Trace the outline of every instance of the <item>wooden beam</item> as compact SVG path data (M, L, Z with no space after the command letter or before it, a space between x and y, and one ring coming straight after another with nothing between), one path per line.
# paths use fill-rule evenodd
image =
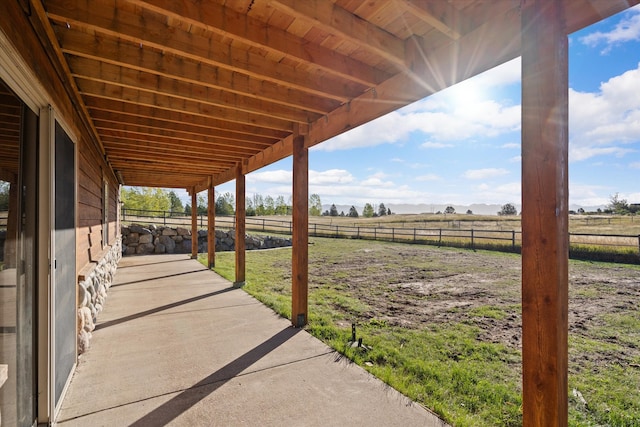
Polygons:
M391 34L351 13L332 2L313 0L300 1L294 0L278 0L270 3L273 7L299 19L306 21L310 27L317 27L330 34L338 36L365 50L375 54L396 65L399 69L403 69L405 65L404 58L404 42Z
M178 112L186 112L217 117L236 123L256 125L277 130L292 130L291 118L279 118L269 115L268 111L256 112L249 112L213 103L168 95L142 90L77 78L78 86L82 94L115 101L128 100L137 104ZM302 114L296 120L306 123Z
M211 178L209 178L209 185L207 190L208 194L208 208L207 212L208 216L208 228L207 241L208 263L208 268L211 269L215 267L215 192L214 187L211 182Z
M319 45L313 44L288 32L273 26L265 26L263 22L224 6L211 3L203 4L199 2L177 2L173 0L135 0L134 3L157 12L218 34L224 37L231 37L255 48L263 49L281 57L290 58L339 77L351 80L367 86L376 85L390 76L349 57Z
M246 255L245 251L246 247L245 237L246 231L246 202L245 197L246 190L245 178L241 162L236 166L236 201L235 224L236 228L235 241L235 281L234 286L243 286L245 283L246 259Z
M85 95L84 99L93 116L96 111L115 113L121 115L127 115L143 121L146 119L155 119L165 121L168 127L186 123L192 126L195 126L213 130L212 135L216 136L215 131L222 130L244 134L253 140L255 136L271 138L278 140L288 135L292 130L277 130L269 129L251 124L240 124L222 120L212 115L159 109L153 106L134 104L133 102L122 100L112 100Z
M141 64L140 60L126 56L121 60L129 60L125 63L108 58L95 59L95 54L89 56L76 56L74 52L67 48L67 60L74 74L103 81L116 81L135 85L140 81L147 81L156 80L160 82L165 79L208 88L212 90L223 90L228 93L248 98L249 102L256 100L292 107L323 114L335 108L341 102L327 96L323 97L269 82L261 82L254 78L243 76L205 64L198 64L193 61L186 61L179 58L169 61ZM150 55L145 55L149 49L140 52L139 47L136 52L140 56L156 56L154 52ZM88 35L82 35L83 39L94 43L95 39ZM83 48L89 51L88 47ZM167 86L166 82L162 85Z
M463 18L462 13L453 5L449 2L444 0L424 2L413 2L406 0L396 0L396 4L401 8L409 12L447 36L453 40L457 40L462 36L462 32L459 30L460 22Z
M197 217L197 194L194 188L191 191L191 228L192 246L191 259L197 259L198 247L198 240Z
M345 84L344 80L329 76L325 79L316 78L313 74L301 73L294 67L284 63L275 62L249 50L239 54L230 49L227 40L215 35L209 34L192 33L177 26L168 26L166 17L163 19L155 12L137 8L123 1L90 0L71 2L64 0L47 0L48 17L53 20L62 24L59 28L63 31L74 32L79 29L84 32L97 34L144 49L151 48L165 55L169 54L218 67L262 80L324 96L333 91L337 96L341 96L340 83ZM364 85L346 82L355 90ZM64 40L61 31L57 37ZM100 47L92 44L92 49ZM68 22L70 28L65 27Z
M327 112L338 105L334 103L327 104L324 109L312 111L307 107L311 105L295 105L273 102L273 100L266 100L218 87L211 87L202 83L186 82L171 76L164 76L144 71L135 70L95 61L94 66L79 67L73 68L73 75L80 81L90 81L103 84L107 87L112 85L152 94L165 95L174 98L189 100L239 111L305 123Z
M291 319L294 327L304 327L308 322L308 191L308 149L305 144L305 135L298 135L293 140L293 214L292 221L293 233L292 240L293 244L292 251L292 312Z
M523 426L566 426L568 422L568 174L568 44L563 1L529 0L522 4L522 205L522 281L523 363Z

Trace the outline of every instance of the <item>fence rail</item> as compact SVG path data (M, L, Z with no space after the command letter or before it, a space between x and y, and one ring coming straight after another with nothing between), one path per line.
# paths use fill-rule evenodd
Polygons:
M309 223L309 236L377 240L408 243L461 247L476 249L493 249L514 252L520 252L522 237L520 230L493 230L469 228L445 228L410 228L407 223L399 226L386 226L379 224L370 226L320 223ZM583 258L589 253L588 259L594 259L593 252L610 253L611 257L595 257L595 259L606 261L611 260L640 263L640 235L569 233L570 250L572 257ZM122 222L132 222L156 224L167 226L191 226L191 217L183 214L158 211L138 211L122 209ZM292 234L292 222L283 220L260 217L246 217L246 231L282 234ZM234 228L235 220L234 216L224 216L216 215L216 227L222 229ZM203 229L208 223L206 215L198 215L198 226Z

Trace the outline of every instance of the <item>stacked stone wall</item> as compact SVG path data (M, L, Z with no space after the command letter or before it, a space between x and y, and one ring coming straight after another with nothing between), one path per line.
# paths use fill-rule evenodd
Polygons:
M117 265L122 256L121 241L117 240L117 243L107 250L99 261L91 264L84 269L79 277L78 284L77 324L78 354L84 353L89 347L92 332L95 327L95 321L98 315L103 309L107 296L107 292L113 281L117 269Z
M134 224L122 227L122 250L124 255L168 254L181 253L190 254L192 250L192 235L190 229L179 227L178 228L150 225L146 227ZM291 246L291 239L272 236L260 236L246 235L245 240L246 250L266 249ZM215 230L215 252L235 250L235 230ZM207 237L208 230L199 230L197 234L199 253L206 253L208 249Z

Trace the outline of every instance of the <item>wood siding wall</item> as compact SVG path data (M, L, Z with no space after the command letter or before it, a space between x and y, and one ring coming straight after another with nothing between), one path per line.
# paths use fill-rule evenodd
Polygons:
M119 187L114 173L105 160L94 135L84 123L73 101L67 91L69 83L61 80L60 75L56 70L54 53L51 46L44 46L39 35L44 31L33 8L24 11L18 1L5 1L0 7L0 30L11 40L23 63L30 64L30 71L38 79L40 84L47 92L47 97L54 107L57 117L64 121L74 135L77 145L77 268L79 272L97 257L103 249L103 244L114 244L119 233L117 221L117 194ZM108 242L103 242L104 203L103 198L103 179L107 179L109 188L108 213L109 231Z

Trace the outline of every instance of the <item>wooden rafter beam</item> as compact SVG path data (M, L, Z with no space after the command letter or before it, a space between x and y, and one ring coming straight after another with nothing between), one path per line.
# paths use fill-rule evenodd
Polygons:
M82 79L77 80L81 94L108 100L118 101L125 100L132 103L176 112L185 112L215 117L239 124L248 124L278 130L287 130L292 129L292 122L268 116L266 112L262 114L249 113L198 101L140 90Z
M442 0L436 0L416 2L407 0L396 0L395 3L402 9L414 15L450 38L457 41L464 34L458 29L460 26L460 21L464 19L461 12L457 9L449 2Z
M132 3L217 34L224 37L230 37L241 41L249 46L262 49L290 58L339 77L367 86L374 86L387 79L389 75L346 56L341 55L330 49L318 45L312 44L285 31L271 26L265 26L263 22L219 4L195 2L177 2L173 0L130 0Z
M97 111L126 115L137 118L143 121L149 119L154 119L161 120L172 126L178 123L185 123L207 129L220 130L226 130L246 135L249 137L260 136L279 140L289 134L291 131L264 128L251 124L234 123L222 120L208 114L160 109L147 105L137 105L131 102L125 102L121 100L114 100L94 97L85 94L84 101L93 115Z
M218 145L225 145L236 146L241 145L249 149L263 149L278 141L272 138L250 138L244 134L229 132L222 130L193 126L187 123L172 125L168 125L160 120L145 118L137 118L133 116L123 115L118 115L110 112L96 111L93 116L97 129L113 128L130 129L137 128L137 131L147 134L150 136L157 135L168 134L182 140L191 140L206 144L209 140Z
M111 58L96 59L95 53L89 56L85 55L96 40L87 34L75 33L80 35L77 46L64 46L68 62L74 74L101 81L119 81L123 84L137 85L138 82L151 82L156 84L157 88L168 87L176 91L178 84L185 85L189 84L205 88L227 92L246 99L244 103L251 103L255 101L272 103L291 108L296 108L320 114L324 114L339 105L341 101L297 90L269 82L261 82L253 78L216 67L176 58L172 61L159 61L157 57L149 61L146 57L157 55L152 50L129 47L137 56L125 55L121 52L118 53L118 60ZM127 47L120 47L120 50L127 50Z
M111 1L100 0L80 1L71 3L61 0L52 0L47 2L48 16L54 21L60 23L58 35L62 45L66 45L63 32L77 32L95 33L100 38L106 36L121 43L136 46L141 50L152 48L162 55L170 54L229 70L283 86L309 92L321 96L325 96L332 91L339 95L346 83L342 80L330 78L318 79L307 73L301 73L293 67L283 63L276 63L260 55L247 51L240 53L228 47L220 49L225 42L221 40L190 33L179 28L168 26L166 19L162 21L156 13L146 10L131 11L131 5L122 0ZM353 83L354 90L363 85ZM99 44L91 49L99 48Z
M139 91L155 95L163 95L173 98L188 100L236 111L273 117L288 121L299 122L297 121L307 122L318 117L320 113L312 113L301 108L295 108L262 100L254 99L222 90L171 79L153 74L125 69L119 69L119 80L105 76L97 70L80 73L74 70L74 76L78 80L85 80L107 85L119 86L126 89Z
M391 34L349 12L332 2L317 0L307 0L303 1L291 0L277 0L270 3L274 8L307 22L309 26L313 26L335 35L377 55L394 64L401 70L405 69L404 42Z

